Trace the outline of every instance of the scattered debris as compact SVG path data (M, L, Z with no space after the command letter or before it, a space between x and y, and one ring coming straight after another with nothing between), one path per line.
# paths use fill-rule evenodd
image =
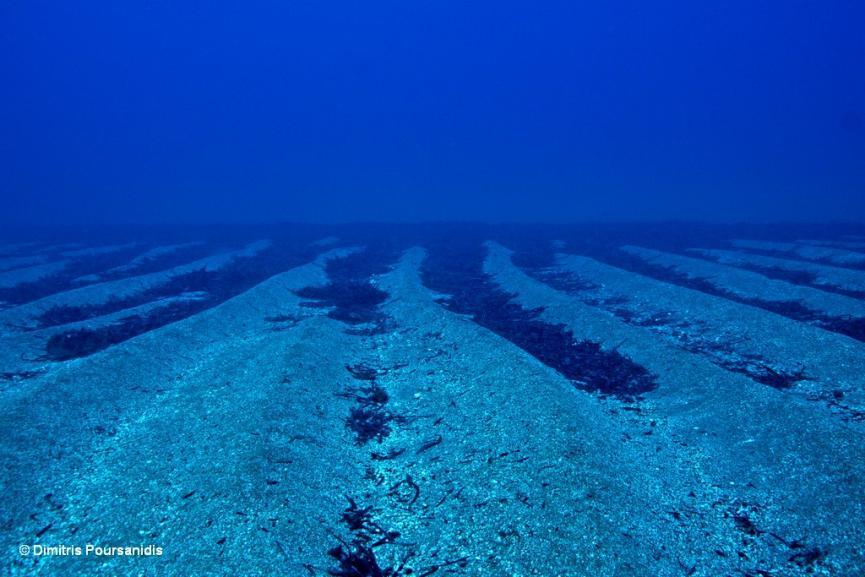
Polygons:
M821 560L826 556L826 552L818 548L810 548L794 554L789 557L789 561L792 562L800 567L810 567Z
M303 320L303 316L287 315L277 315L265 317L265 321L266 321L274 325L271 330L276 332L288 330L298 325Z
M733 514L733 519L737 529L750 536L757 536L762 533L752 521L746 512L738 512Z
M432 438L427 440L420 446L416 452L416 454L420 454L442 443L443 439L442 435L437 435Z
M4 372L0 373L0 380L7 381L16 381L34 378L44 373L44 371L36 371L26 370L24 371L8 372Z
M399 449L392 449L385 453L372 452L370 456L372 460L382 461L395 459L401 455L406 451L403 447Z
M420 494L420 488L414 481L411 476L407 474L405 478L391 487L388 496L394 496L398 502L405 504L410 507L416 502Z
M386 408L389 398L386 390L375 381L380 371L363 364L345 366L355 379L370 383L364 387L350 389L338 395L356 400L356 406L351 408L346 424L351 431L355 433L357 444L363 445L374 439L380 442L391 433L390 423L394 422L401 423L405 422L405 418L392 412Z
M362 363L360 363L353 365L347 365L345 367L348 371L355 379L369 381L374 381L379 374L377 370Z
M410 575L414 572L409 569L404 572L406 562L413 556L413 552L409 552L398 566L382 568L377 558L375 549L395 542L400 536L399 532L386 530L372 518L373 506L361 507L352 498L348 497L349 505L344 511L341 518L353 536L350 543L335 535L340 544L328 551L329 556L338 561L338 566L327 570L328 574L335 577L399 577L403 575Z

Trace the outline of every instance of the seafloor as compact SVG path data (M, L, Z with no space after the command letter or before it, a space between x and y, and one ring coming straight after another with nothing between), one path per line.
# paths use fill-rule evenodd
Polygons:
M865 229L851 226L718 226L674 225L493 226L441 225L4 231L0 251L0 534L1 574L55 576L639 576L865 576ZM59 547L162 547L162 555L57 554Z

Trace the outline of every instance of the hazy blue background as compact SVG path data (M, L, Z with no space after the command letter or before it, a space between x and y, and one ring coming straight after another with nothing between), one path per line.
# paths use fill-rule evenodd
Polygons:
M88 1L5 0L0 8L0 222L57 222L478 219L483 220L709 219L714 220L865 220L865 3L860 0L614 1L498 1L402 0Z

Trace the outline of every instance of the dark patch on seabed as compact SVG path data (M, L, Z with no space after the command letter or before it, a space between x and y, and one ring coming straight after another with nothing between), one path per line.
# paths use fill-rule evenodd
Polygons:
M865 341L865 318L831 316L809 308L799 301L781 301L752 297L745 297L718 287L704 279L691 277L670 267L650 263L638 257L619 250L615 250L599 255L599 259L611 265L673 284L751 306L759 308L802 322L809 323L829 331L845 335L860 341Z
M174 266L180 265L209 256L217 248L205 242L201 242L180 247L170 252L145 259L135 265L121 270L107 271L100 276L100 282L122 279L131 275L143 275L166 270ZM230 244L225 250L231 249Z
M142 251L141 247L135 247L102 254L96 254L75 258L71 258L58 254L46 253L50 260L59 261L63 260L68 261L66 266L57 272L39 280L23 283L12 287L0 288L0 302L4 302L14 305L19 305L34 301L49 295L83 286L81 279L86 277L126 263Z
M110 325L94 329L85 328L62 332L51 336L45 346L44 360L57 361L65 361L90 355L144 333L184 318L202 309L191 302L174 304L159 308L148 314L130 316Z
M728 370L746 375L759 383L778 389L787 389L808 378L802 367L790 368L778 367L756 354L738 351L732 339L708 336L705 323L684 320L674 311L642 311L626 297L600 299L591 295L591 291L600 287L569 272L552 270L545 260L539 268L534 261L515 259L515 263L521 265L527 274L559 291L576 297L587 304L606 310L627 324L643 328L668 339L687 351L707 356L712 362Z
M303 306L332 309L326 314L331 318L353 325L347 332L359 334L373 334L387 330L388 318L378 308L387 299L387 294L374 286L371 279L375 275L385 273L398 256L396 253L375 248L366 248L348 256L331 260L325 265L329 283L321 287L307 287L295 293L308 301Z
M860 300L865 300L865 291L852 290L826 283L818 282L816 274L805 271L794 271L772 266L763 266L748 264L739 265L742 269L750 270L771 278L805 286L827 292L838 294Z
M577 341L571 332L562 324L551 324L539 320L541 309L527 310L514 302L514 295L504 292L483 272L484 248L475 245L457 252L453 252L440 249L432 251L424 264L423 276L426 286L449 296L441 302L450 310L471 315L475 322L507 339L568 378L578 388L627 401L634 401L657 387L656 378L643 367L614 350L603 350L597 342Z
M592 296L592 291L601 287L570 272L555 270L553 246L543 247L535 247L529 252L517 252L513 259L526 273L560 291L578 298L587 304L606 310L627 324L643 328L671 341L686 351L702 355L721 368L744 375L761 384L781 390L793 389L798 383L812 379L797 359L788 359L784 364L774 363L759 355L739 348L737 340L729 336L713 334L702 320L683 320L676 311L657 311L642 310L625 297L603 299ZM862 340L863 319L830 317L816 313L795 302L768 302L768 307L723 291L701 279L691 278L670 268L652 265L632 255L622 253L617 247L611 246L589 251L595 259L626 269L670 283L763 308L787 317ZM845 391L836 389L806 396L809 400L824 402L845 421L865 421L865 412L845 403ZM683 253L680 245L671 245L667 250ZM563 242L556 248L564 250Z
M831 267L858 270L865 270L865 262L845 262L841 260L833 260L827 257L804 257L793 250L773 250L751 246L748 246L747 252L774 258L781 258L805 263L823 265ZM832 249L838 249L846 251L850 253L862 253L863 258L865 258L865 250L840 246L832 246L831 244L821 248ZM839 240L836 236L826 240Z
M103 303L87 305L56 305L36 317L38 329L79 322L168 298L185 294L206 293L211 303L219 303L242 291L245 285L242 281L242 259L238 259L223 270L209 271L204 268L173 276L165 282L145 290L123 298L112 298Z
M755 354L738 351L732 339L712 338L704 335L700 324L677 320L673 313L644 314L624 306L616 306L624 303L588 299L588 303L606 309L628 324L645 328L653 332L667 336L678 343L684 350L705 355L717 365L733 372L743 374L760 383L781 390L792 388L795 384L808 378L801 366L792 369L773 366L768 360Z
M127 316L113 323L95 328L82 328L53 334L46 343L44 360L63 361L90 355L149 331L183 319L213 307L247 290L269 277L309 261L317 252L307 241L292 243L284 242L268 248L255 256L235 258L225 267L212 271L202 269L172 277L165 283L132 296L120 299L112 299L101 305L67 306L52 307L37 319L41 328L85 320L168 298L199 294L203 296L181 299L162 306L156 305L146 313Z

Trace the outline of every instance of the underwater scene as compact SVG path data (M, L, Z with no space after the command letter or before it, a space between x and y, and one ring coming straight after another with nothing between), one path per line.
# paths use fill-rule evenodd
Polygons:
M0 15L0 577L865 577L865 1L861 0L85 0L2 0Z
M354 577L454 575L861 575L865 567L865 234L863 226L505 225L433 225L274 226L116 231L4 243L0 260L0 401L3 567L9 575L297 575Z

